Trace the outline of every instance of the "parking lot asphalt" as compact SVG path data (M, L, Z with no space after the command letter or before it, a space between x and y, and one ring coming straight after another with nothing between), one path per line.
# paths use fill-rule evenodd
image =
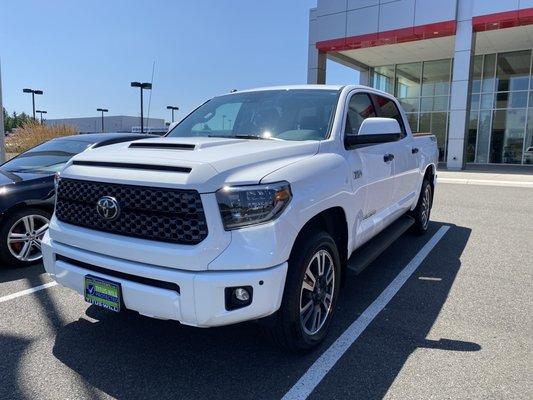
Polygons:
M24 269L0 269L0 399L115 398L186 398L278 399L286 395L327 350L376 300L443 226L450 227L400 289L352 343L310 392L310 399L434 399L531 399L531 311L533 296L533 189L525 188L440 184L437 189L429 232L422 237L405 234L361 274L348 276L328 338L322 347L304 356L285 353L264 339L255 322L213 329L200 329L182 326L175 322L154 320L131 312L116 314L87 305L80 296L67 289L57 286L3 301L5 297L50 282L41 265Z

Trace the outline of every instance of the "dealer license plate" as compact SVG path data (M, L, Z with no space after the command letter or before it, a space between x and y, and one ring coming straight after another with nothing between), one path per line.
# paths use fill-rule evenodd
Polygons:
M92 304L102 307L115 312L119 312L121 307L121 287L119 283L113 282L106 279L100 278L90 275L86 275L84 282L84 293L85 301Z

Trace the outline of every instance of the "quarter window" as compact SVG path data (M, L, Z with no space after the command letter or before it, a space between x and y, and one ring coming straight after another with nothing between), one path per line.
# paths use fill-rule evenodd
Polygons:
M376 116L375 110L369 95L365 93L356 93L350 99L348 107L348 111L345 128L345 135L357 135L360 127L364 119Z

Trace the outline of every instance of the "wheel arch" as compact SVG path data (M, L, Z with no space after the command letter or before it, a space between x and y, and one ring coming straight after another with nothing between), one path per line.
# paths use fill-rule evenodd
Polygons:
M321 230L326 232L331 235L335 242L338 250L341 262L341 284L344 280L344 276L346 272L348 249L348 224L345 210L340 206L335 206L324 210L315 215L303 225L298 234L291 250L291 258L293 258L293 254L302 246L298 245L305 239L307 235L314 230Z

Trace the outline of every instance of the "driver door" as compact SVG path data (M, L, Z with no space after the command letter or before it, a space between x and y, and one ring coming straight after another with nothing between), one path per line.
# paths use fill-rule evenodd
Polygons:
M354 149L347 149L347 158L351 168L352 187L354 194L355 207L361 207L361 212L356 221L356 234L357 246L368 240L381 229L380 221L384 220L390 211L394 174L394 161L385 161L383 156L393 151L393 143L383 143ZM349 99L345 125L345 135L357 135L364 119L377 116L371 97L365 92L356 92Z

